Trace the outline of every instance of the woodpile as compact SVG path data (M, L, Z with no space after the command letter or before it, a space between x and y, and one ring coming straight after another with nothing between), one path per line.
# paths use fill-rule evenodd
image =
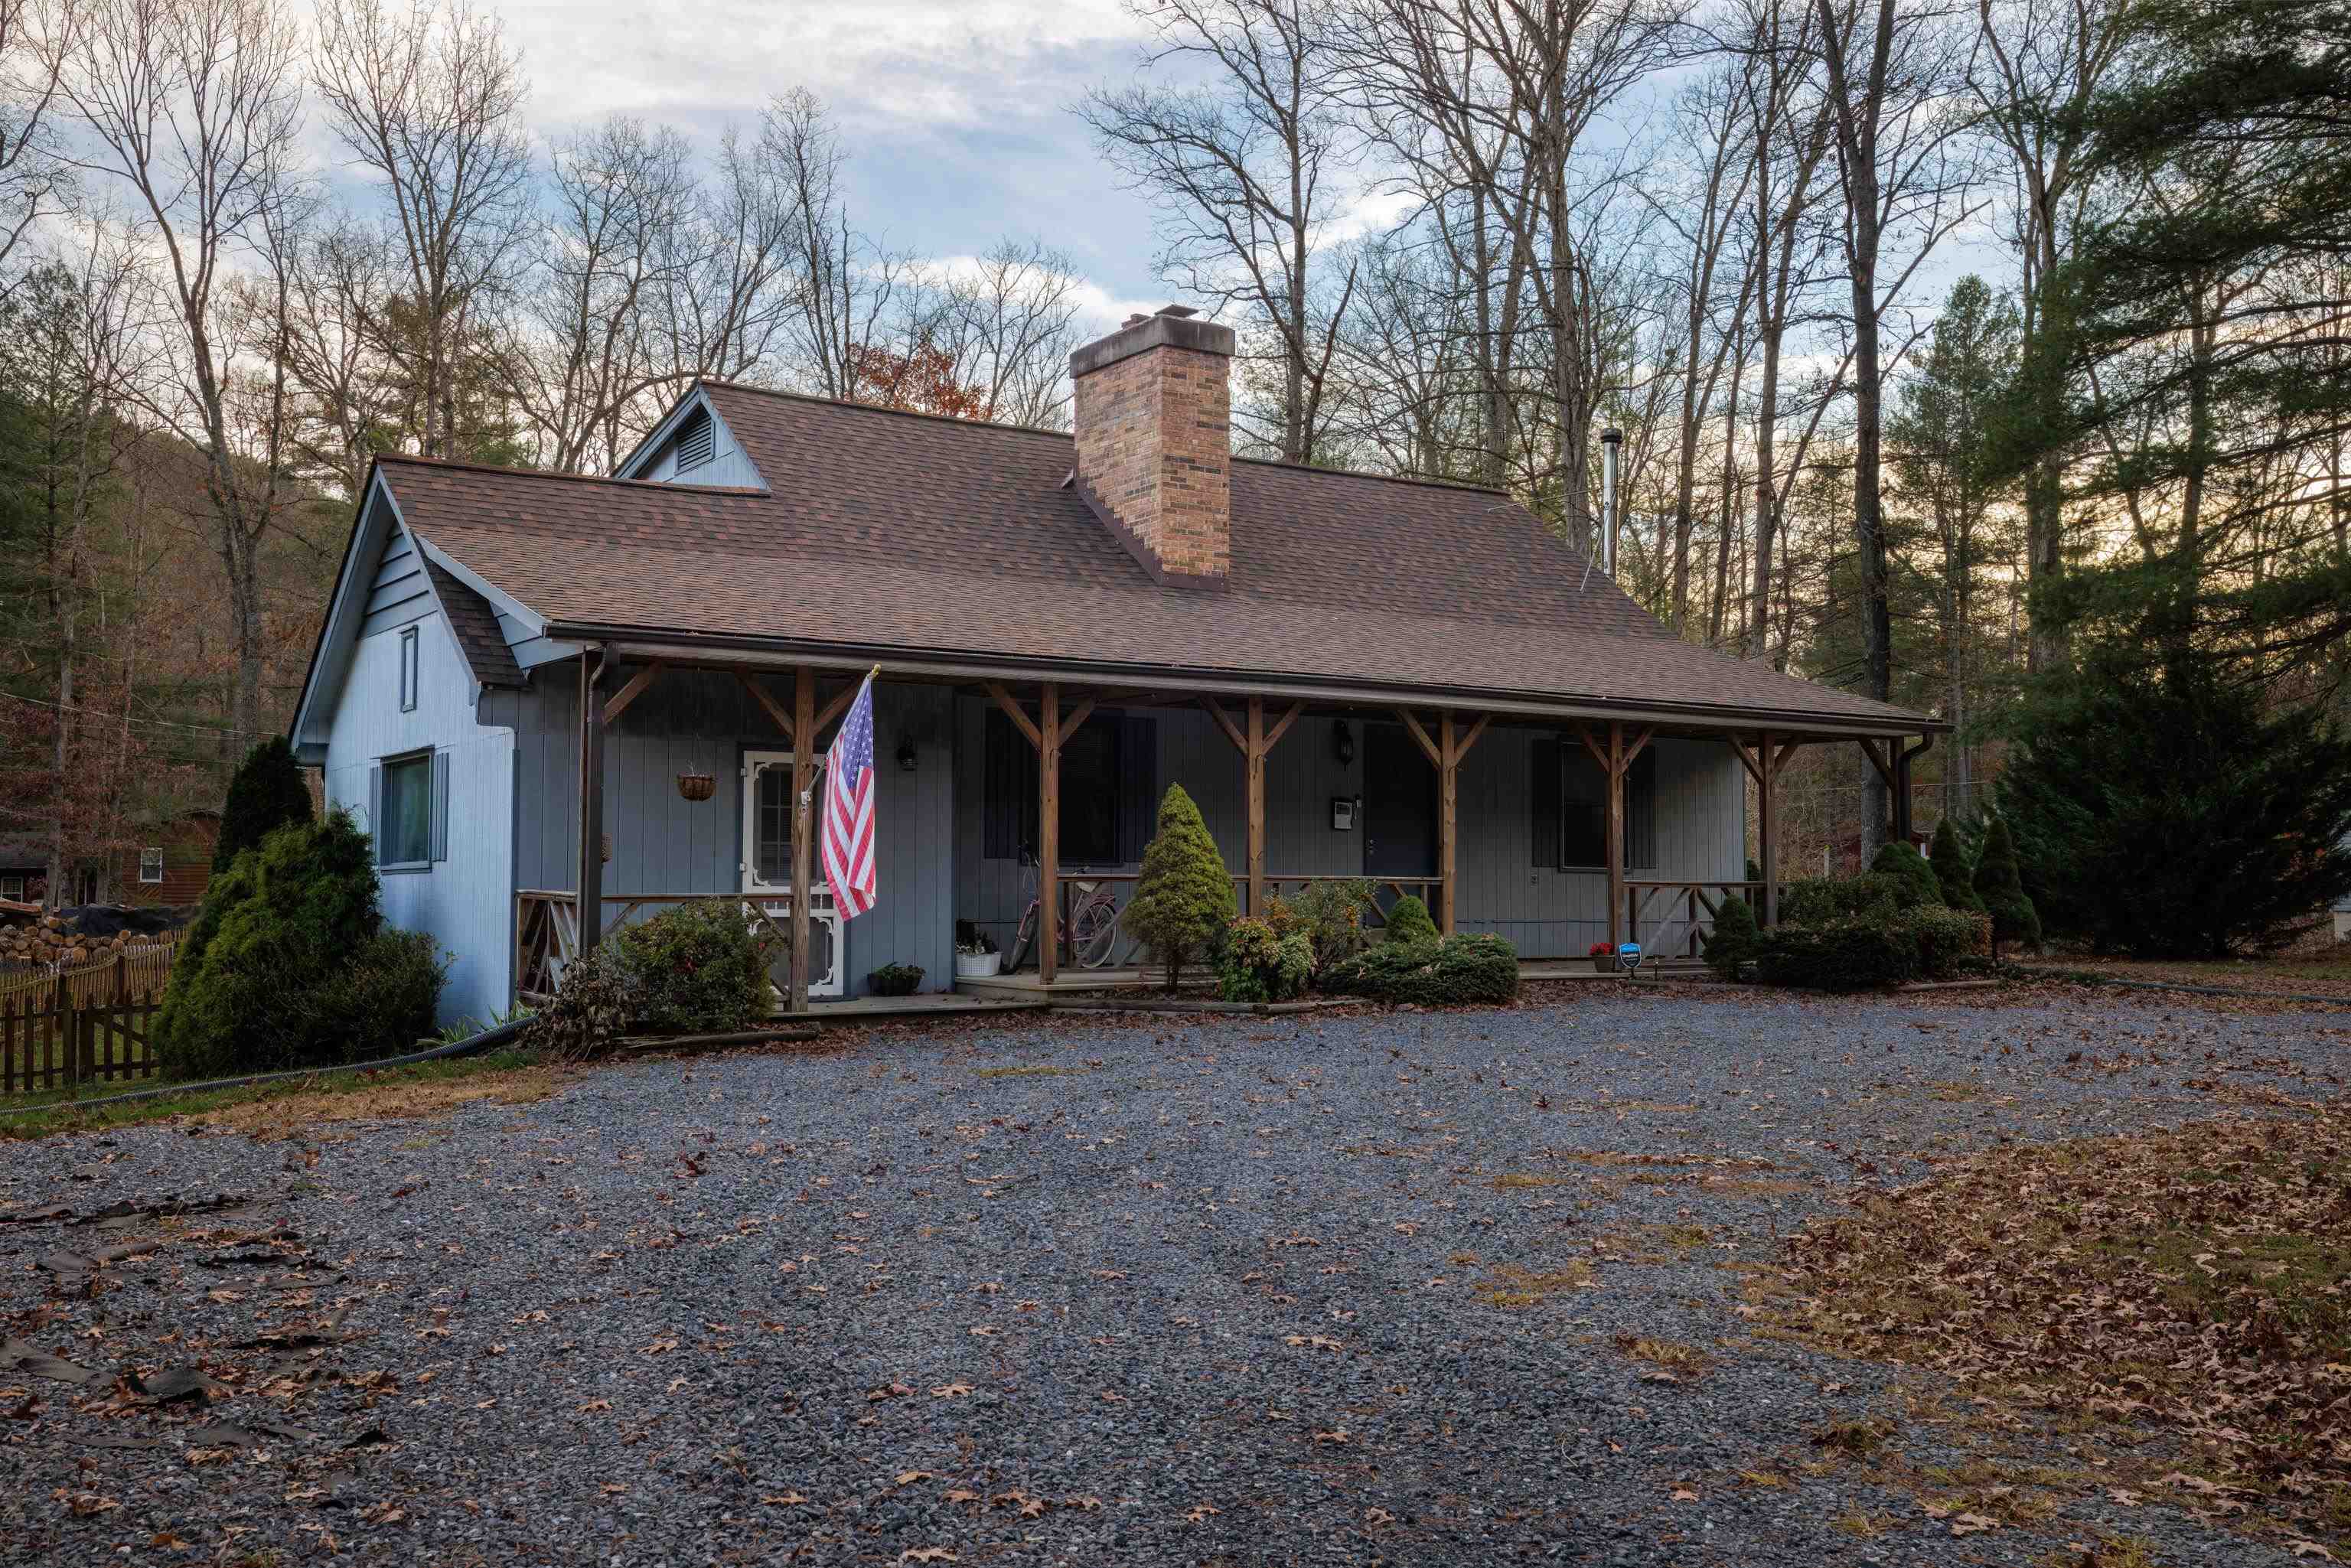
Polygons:
M156 945L160 939L156 936L125 931L104 936L86 934L71 920L51 913L31 921L0 926L0 960L25 963L62 963L72 966L107 959L119 951L143 949Z

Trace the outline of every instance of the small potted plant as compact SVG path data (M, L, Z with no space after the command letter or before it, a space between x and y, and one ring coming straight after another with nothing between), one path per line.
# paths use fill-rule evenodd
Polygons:
M958 922L956 960L956 976L959 980L992 977L999 973L1002 956L994 940L973 922Z
M1607 942L1593 942L1587 952L1596 972L1606 973L1618 971L1620 965L1619 957L1614 948Z
M897 963L883 966L870 973L867 978L869 992L883 997L901 997L913 995L919 989L925 972L921 967Z

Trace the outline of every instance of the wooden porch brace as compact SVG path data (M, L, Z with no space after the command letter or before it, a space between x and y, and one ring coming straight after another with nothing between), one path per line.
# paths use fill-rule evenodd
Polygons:
M1242 754L1246 768L1247 832L1246 871L1248 894L1245 913L1253 916L1262 915L1266 904L1265 856L1267 844L1266 763L1270 752L1302 712L1303 703L1294 703L1267 729L1264 699L1260 696L1247 698L1244 730L1212 696L1203 701L1222 731Z
M1049 987L1057 979L1059 954L1059 848L1060 760L1063 738L1081 726L1097 704L1091 695L1064 715L1061 706L1061 686L1055 682L1042 683L1039 718L1033 722L1001 683L989 682L986 690L1037 752L1039 760L1038 933L1040 982Z
M1587 727L1577 726L1577 737L1602 769L1607 780L1605 841L1605 861L1608 906L1607 920L1608 943L1612 949L1624 942L1626 918L1625 782L1632 766L1655 735L1654 727L1643 729L1627 744L1623 723L1612 722L1607 727L1605 746Z
M1440 935L1450 936L1456 933L1458 915L1457 877L1458 861L1458 772L1459 764L1481 737L1491 717L1482 714L1464 734L1457 728L1457 715L1450 709L1440 711L1437 736L1433 739L1414 714L1401 707L1395 711L1420 748L1439 771L1438 836L1439 908L1437 916Z
M604 830L602 794L604 767L603 713L596 686L602 674L603 655L601 648L587 648L581 653L580 679L580 834L576 914L579 954L583 957L600 944L601 928L602 881L601 872Z

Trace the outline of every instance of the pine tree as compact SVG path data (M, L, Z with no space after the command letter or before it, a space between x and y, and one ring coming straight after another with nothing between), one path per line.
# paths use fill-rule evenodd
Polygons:
M1183 965L1205 952L1237 913L1231 876L1193 800L1180 785L1170 785L1159 808L1156 833L1145 851L1134 895L1121 919L1127 929L1165 965L1168 991L1176 989Z
M1993 955L1996 959L2002 937L2037 948L2042 939L2042 928L2034 907L2022 887L2015 842L2004 816L1993 818L1988 832L1983 855L1974 873L1973 888L1992 922Z
M1973 884L1973 869L1954 818L1947 814L1938 824L1931 843L1930 866L1938 881L1944 904L1954 909L1978 913L1984 913L1984 905Z
M232 779L226 795L212 867L215 873L226 871L242 850L257 847L269 832L290 822L309 822L314 813L308 789L286 737L275 735L252 747Z
M1703 957L1708 966L1725 980L1738 980L1743 966L1754 959L1761 946L1761 934L1751 907L1743 897L1727 896L1716 912L1712 930L1704 943Z

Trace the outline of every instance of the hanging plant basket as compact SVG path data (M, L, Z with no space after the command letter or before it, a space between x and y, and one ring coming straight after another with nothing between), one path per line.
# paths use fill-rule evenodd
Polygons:
M679 793L686 801L700 802L711 800L715 792L715 779L713 775L702 773L680 773L676 779Z

